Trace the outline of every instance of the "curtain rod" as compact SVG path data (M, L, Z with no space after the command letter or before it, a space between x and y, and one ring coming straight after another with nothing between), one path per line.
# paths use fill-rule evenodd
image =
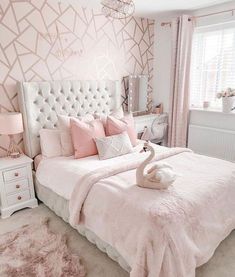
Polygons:
M226 10L218 12L211 13L197 16L193 16L190 18L188 19L194 19L201 18L209 16L211 16L224 13L232 12L232 17L234 14L235 9L228 9L230 10ZM161 26L171 26L171 22L163 22L162 21Z

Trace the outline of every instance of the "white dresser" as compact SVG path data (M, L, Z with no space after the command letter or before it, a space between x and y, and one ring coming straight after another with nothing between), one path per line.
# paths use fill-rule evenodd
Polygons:
M21 156L21 157L14 159L8 157L6 158L0 158L0 210L2 218L6 218L10 216L14 212L23 208L29 207L32 208L37 207L38 203L35 197L32 175L32 159L24 155Z
M134 118L135 124L135 128L137 132L139 137L141 137L141 135L144 131L145 128L148 128L151 132L156 134L156 137L152 140L150 141L157 143L159 143L163 145L167 145L167 127L168 115L166 114L148 114L144 115L136 116Z

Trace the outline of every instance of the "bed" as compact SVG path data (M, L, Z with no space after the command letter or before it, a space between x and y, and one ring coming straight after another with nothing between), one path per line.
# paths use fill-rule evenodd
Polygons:
M139 188L135 185L135 169L144 160L139 151L143 145L139 144L133 153L102 162L95 156L75 161L72 157L63 157L44 160L40 161L35 177L35 182L37 197L58 215L68 222L90 241L116 261L134 277L152 276L177 277L195 276L195 268L208 261L218 245L235 227L235 216L232 212L235 208L235 165L228 162L194 154L187 149L167 149L166 147L156 146L157 160L163 160L172 165L179 174L177 181L168 191L157 191ZM40 154L39 132L40 128L57 128L57 114L76 116L95 112L109 114L120 106L120 84L116 81L55 81L53 82L26 82L19 84L19 105L23 116L25 128L24 139L26 154L33 158ZM115 214L114 218L110 217L111 211ZM56 172L61 172L55 178ZM143 231L141 238L139 230ZM66 183L66 190L62 186ZM70 208L74 206L74 213Z
M42 159L41 155L39 133L41 128L57 128L57 121L56 114L62 114L72 116L82 116L88 113L98 113L109 114L113 111L121 106L121 90L119 81L90 81L68 80L64 81L36 82L18 82L18 99L20 110L22 114L25 128L24 137L24 143L25 153L34 160L35 169ZM69 201L55 193L50 189L44 186L38 181L34 171L34 181L37 198L41 201L65 221L69 222ZM107 243L103 241L90 230L83 226L77 226L76 230L94 244L127 271L130 271L130 267L118 252L118 251ZM74 101L79 104L74 105ZM98 102L96 97L98 97Z

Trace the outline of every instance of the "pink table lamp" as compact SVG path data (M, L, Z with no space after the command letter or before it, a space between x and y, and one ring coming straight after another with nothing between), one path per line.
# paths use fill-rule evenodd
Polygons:
M7 152L7 155L13 158L15 158L19 157L22 152L14 140L14 135L16 134L23 133L23 126L22 117L21 113L13 112L9 112L11 113L0 113L0 134L9 136L10 142Z

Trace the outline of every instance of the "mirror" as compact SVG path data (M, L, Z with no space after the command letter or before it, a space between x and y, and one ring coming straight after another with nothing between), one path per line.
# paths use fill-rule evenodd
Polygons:
M147 106L148 94L148 75L132 75L128 76L128 112L138 113L142 112L146 112L148 110Z

